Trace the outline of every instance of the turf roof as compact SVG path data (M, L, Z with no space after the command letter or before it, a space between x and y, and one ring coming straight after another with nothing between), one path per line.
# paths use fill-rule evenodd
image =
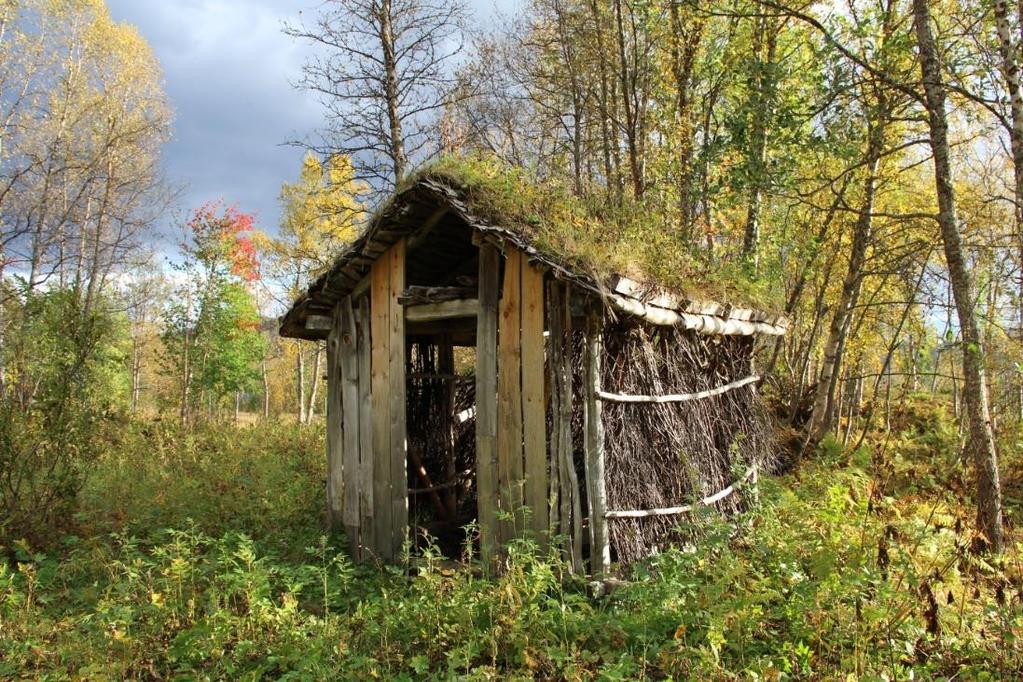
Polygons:
M752 279L744 268L728 263L708 263L681 239L679 226L670 224L656 208L626 199L619 206L611 206L601 191L599 199L589 200L575 196L568 186L556 180L534 180L525 169L508 165L489 157L444 157L406 179L398 191L426 179L454 188L476 215L494 224L518 233L541 253L599 281L620 275L664 288L682 297L696 299L708 299L736 305L750 305L769 309L776 307L776 298L765 283Z
M455 208L478 230L492 231L519 248L524 248L571 278L599 291L617 276L624 276L682 299L745 306L769 300L742 271L716 265L713 269L700 261L655 210L635 202L623 201L618 207L577 197L562 182L534 180L523 168L512 167L491 158L445 157L404 179L393 195L374 212L364 233L336 259L333 266L320 276L282 319L282 335L316 339L323 334L305 332L302 320L310 314L327 314L339 298L352 290L373 260L401 235L422 224L423 195L434 210L440 202Z

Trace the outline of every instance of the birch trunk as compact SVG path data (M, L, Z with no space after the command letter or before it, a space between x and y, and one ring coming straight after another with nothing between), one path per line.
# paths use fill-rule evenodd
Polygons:
M380 39L383 58L384 74L384 92L389 134L389 151L396 185L403 179L407 162L399 106L399 90L396 53L392 22L392 0L382 0L379 17Z
M760 221L767 170L767 138L774 98L774 78L768 75L776 58L777 48L777 27L764 16L757 20L753 46L757 71L753 91L755 115L752 122L750 159L751 181L750 197L748 201L742 253L756 274L759 264ZM766 49L766 54L761 53Z
M933 155L939 213L938 220L948 268L951 287L962 335L964 387L963 396L968 432L968 447L973 456L977 482L977 526L986 537L989 549L997 553L1003 549L1003 529L1001 513L1001 495L997 456L988 403L983 350L974 307L973 284L958 227L945 105L946 92L942 80L938 52L931 30L928 0L913 0L914 25Z
M137 335L132 341L131 382L132 380L131 397L131 414L137 414L140 393L141 355L141 350L139 340Z
M261 363L263 390L263 416L266 420L270 415L270 394L269 377L265 358Z
M1015 233L1017 241L1017 255L1021 270L1019 285L1018 332L1020 341L1023 342L1023 93L1021 93L1020 68L1018 57L1019 44L1014 40L1011 31L1008 4L1006 0L995 0L993 8L995 17L1001 69L1009 99L1010 109L1009 134L1014 173L1014 205ZM1016 387L1020 398L1021 414L1023 414L1023 381ZM1019 28L1023 30L1023 24Z
M844 278L841 292L831 321L827 340L825 344L822 371L814 396L813 407L807 433L807 445L814 445L834 426L835 406L835 393L848 331L851 311L858 297L868 247L872 238L873 212L878 167L884 145L884 131L888 116L886 102L879 102L878 117L870 126L866 165L867 173L864 183L864 199L855 226L848 268Z
M320 372L321 360L321 349L319 343L317 342L312 370L311 385L309 393L308 402L305 411L305 424L310 424L314 418L319 386L321 382Z

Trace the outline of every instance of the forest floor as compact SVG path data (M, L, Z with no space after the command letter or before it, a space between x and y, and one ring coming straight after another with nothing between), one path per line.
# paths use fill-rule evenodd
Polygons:
M758 500L744 516L726 522L710 514L691 519L693 545L670 550L628 570L626 585L598 598L554 558L537 558L526 544L514 548L503 576L488 580L427 555L398 567L352 566L343 550L343 538L322 536L322 430L284 425L204 427L188 435L161 421L128 424L86 479L73 532L44 550L21 543L7 550L13 561L0 565L0 679L363 679L845 679L1020 679L1023 671L1023 547L1015 537L998 560L971 555L970 479L961 462L953 418L922 397L896 408L890 433L870 438L855 453L827 444L786 477L762 477ZM1007 519L1017 529L1023 512L1023 461L1018 443L1003 444Z

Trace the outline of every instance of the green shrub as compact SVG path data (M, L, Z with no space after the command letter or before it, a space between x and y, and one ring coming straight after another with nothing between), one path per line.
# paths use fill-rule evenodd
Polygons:
M40 546L68 531L76 507L78 491L111 430L121 426L119 414L126 392L127 381L118 331L122 319L105 309L83 310L78 293L64 288L7 297L0 315L3 319L3 343L0 348L3 381L0 385L0 547L23 537Z

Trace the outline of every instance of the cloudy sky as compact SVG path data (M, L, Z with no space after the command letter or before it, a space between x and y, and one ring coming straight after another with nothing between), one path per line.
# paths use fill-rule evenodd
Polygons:
M277 197L281 183L297 175L303 151L284 143L307 136L319 127L323 113L313 96L292 87L311 48L281 34L281 22L315 18L319 0L107 0L113 18L135 24L153 48L164 69L165 88L175 112L174 138L165 150L165 168L169 181L183 188L181 208L185 210L218 197L246 212L255 213L259 226L272 231L279 220ZM480 22L487 22L494 13L495 0L472 0L472 9ZM515 0L497 0L503 8L510 7Z
M294 17L314 0L107 0L113 17L136 25L153 48L164 70L165 87L175 113L173 138L164 153L166 174L174 185L183 187L182 208L195 207L208 200L221 198L247 212L255 213L261 226L272 229L279 215L276 198L282 181L297 173L302 151L281 144L310 132L318 126L319 109L313 97L288 85L299 75L305 47L280 34L281 20Z

